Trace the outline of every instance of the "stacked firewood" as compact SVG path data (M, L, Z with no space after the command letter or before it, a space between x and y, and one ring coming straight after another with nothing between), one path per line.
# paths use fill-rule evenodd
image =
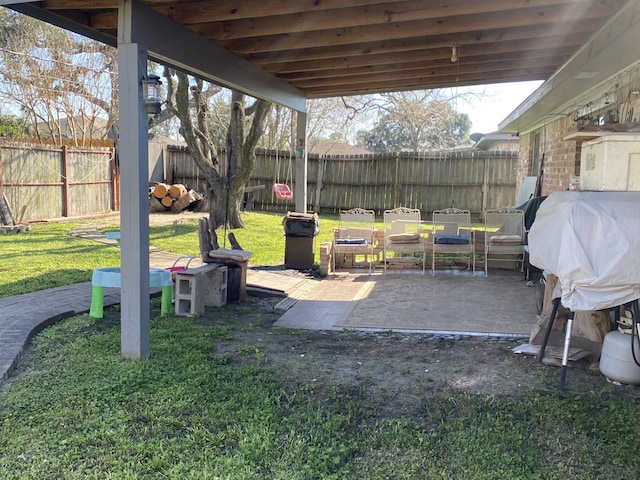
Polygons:
M174 184L170 185L165 183L159 183L150 187L150 192L149 199L151 212L164 212L168 211L179 212L185 210L193 210L198 211L200 203L203 201L203 196L197 192L191 189L187 189L184 184Z

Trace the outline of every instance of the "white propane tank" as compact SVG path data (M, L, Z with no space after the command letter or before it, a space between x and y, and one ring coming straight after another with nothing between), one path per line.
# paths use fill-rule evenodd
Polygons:
M619 331L610 331L604 338L599 366L601 372L608 380L625 384L640 385L640 367L635 363L631 348L631 334L626 334ZM634 349L637 358L640 360L640 345L637 336L633 335Z

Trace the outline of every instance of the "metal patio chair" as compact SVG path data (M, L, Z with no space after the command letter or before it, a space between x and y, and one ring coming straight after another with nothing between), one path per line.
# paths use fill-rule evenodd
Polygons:
M369 273L372 271L372 261L374 254L374 236L375 214L374 210L367 210L359 208L355 208L339 212L339 227L334 229L332 262L333 260L333 271L335 274L337 265L345 265L349 256L354 267L357 263L357 256L364 256L364 261L368 263Z
M433 212L433 234L432 275L435 275L436 261L437 257L456 258L460 255L467 255L467 269L471 266L474 274L475 272L475 241L470 219L470 211L452 208L441 210L437 210Z

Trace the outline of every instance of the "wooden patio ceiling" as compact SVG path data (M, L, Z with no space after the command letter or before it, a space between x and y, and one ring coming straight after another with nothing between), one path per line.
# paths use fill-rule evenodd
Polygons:
M628 0L297 0L141 0L140 2L163 16L286 82L311 98L534 80L546 80L578 50ZM92 32L93 37L116 45L118 23L118 0L46 0L28 3L29 14L40 11L37 17L63 20L57 24L78 25L83 33ZM454 45L458 61L451 61Z

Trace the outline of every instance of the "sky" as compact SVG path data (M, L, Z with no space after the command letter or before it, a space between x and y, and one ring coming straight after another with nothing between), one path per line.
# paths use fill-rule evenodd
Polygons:
M488 85L467 89L479 93L475 96L464 100L459 100L456 109L468 115L473 123L470 133L490 133L498 130L498 125L532 93L544 82L541 81L533 81L529 82L519 82Z

